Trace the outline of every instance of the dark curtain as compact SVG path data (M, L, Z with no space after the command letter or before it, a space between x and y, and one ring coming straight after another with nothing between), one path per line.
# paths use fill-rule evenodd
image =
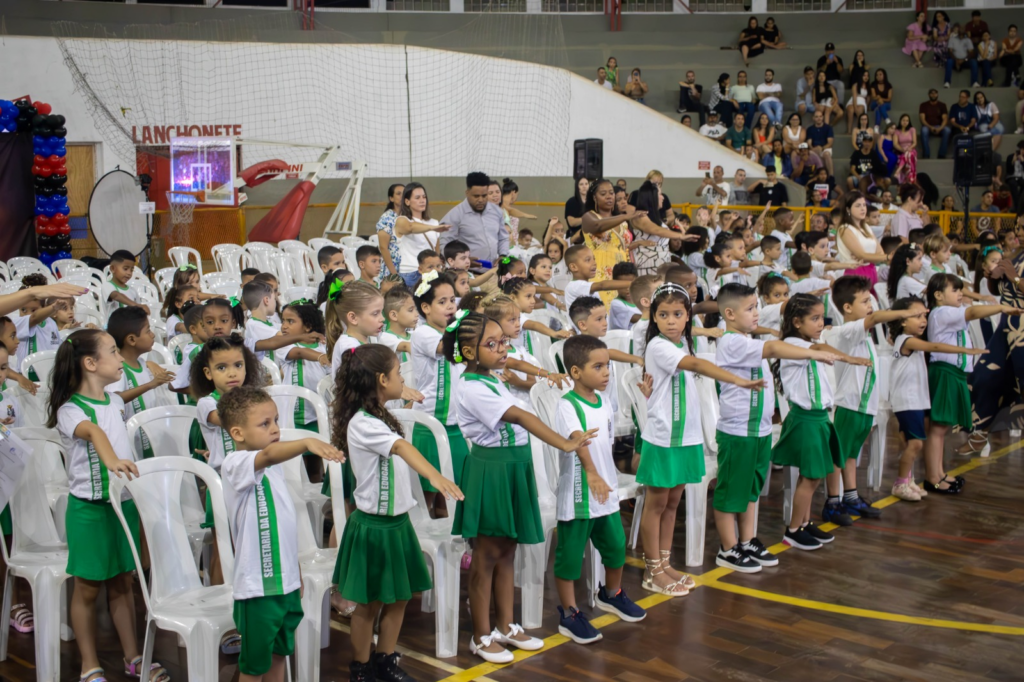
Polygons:
M33 162L32 138L28 135L4 133L0 135L0 260L6 261L15 256L37 256L35 235L33 226L35 195L31 171Z

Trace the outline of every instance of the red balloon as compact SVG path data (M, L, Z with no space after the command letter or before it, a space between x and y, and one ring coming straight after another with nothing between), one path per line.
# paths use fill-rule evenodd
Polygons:
M69 225L65 225L57 228L58 235L71 235L71 229Z
M52 113L52 106L49 104L39 102L35 102L35 106L38 114L43 115L48 115Z
M68 225L68 216L64 214L58 213L48 219L52 225L56 225L60 227L64 227Z
M46 157L38 154L34 156L33 163L34 166L43 166L46 162Z
M55 172L47 166L38 167L38 171L33 167L33 173L40 176L49 178Z
M67 169L65 163L62 162L52 167L54 175L67 175Z
M38 235L44 235L45 233L46 228L37 226L35 229L35 233Z
M32 169L31 171L33 175L42 175L42 169L45 167L41 165L33 165Z
M47 159L50 166L55 166L63 162L63 158L54 154L55 155L50 155Z
M52 224L42 228L43 234L47 236L56 236L58 233L59 227Z
M40 216L36 216L35 222L37 227L42 227L51 224L51 218L47 216L43 215L38 215Z

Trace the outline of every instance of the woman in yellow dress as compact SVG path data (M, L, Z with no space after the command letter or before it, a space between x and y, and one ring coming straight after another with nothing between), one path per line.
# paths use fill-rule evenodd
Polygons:
M593 282L611 280L613 267L618 263L627 261L628 257L626 232L630 216L615 213L615 194L613 184L608 179L600 179L590 186L586 203L586 211L582 218L581 240L594 252L597 269ZM599 293L607 306L618 294L613 291Z

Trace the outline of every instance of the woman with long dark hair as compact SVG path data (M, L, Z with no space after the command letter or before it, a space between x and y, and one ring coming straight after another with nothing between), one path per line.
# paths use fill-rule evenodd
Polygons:
M401 260L400 252L394 230L394 225L400 211L400 201L405 188L403 184L397 183L389 186L387 208L376 224L376 230L378 237L379 249L381 253L383 266L380 274L382 278L390 274L398 274Z
M684 235L664 225L661 190L658 185L648 179L641 185L636 196L636 213L630 222L634 236L633 247L634 260L640 275L654 274L659 266L669 260L669 240L676 239L691 241L697 239L697 235Z
M884 264L887 260L886 255L875 237L866 220L868 205L866 197L860 191L851 191L845 195L842 210L842 220L837 233L838 261L846 263L850 263L853 267L845 272L846 275L855 275L867 278L873 286L878 280L876 264Z
M588 178L584 176L575 179L574 195L565 202L565 208L564 215L567 228L567 236L571 242L573 236L579 231L582 224L582 217L585 212L585 206L588 193L590 186L590 182Z

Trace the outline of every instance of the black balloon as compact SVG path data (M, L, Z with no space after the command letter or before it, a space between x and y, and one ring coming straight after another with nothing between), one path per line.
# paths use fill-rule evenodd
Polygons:
M67 130L66 127L60 126L58 127L52 128L51 133L54 136L58 138L65 138L67 134Z
M69 248L71 243L71 238L70 234L61 234L57 235L53 238L56 244L58 249L64 250Z
M50 185L52 187L60 187L66 184L67 180L67 175L51 175L49 179Z
M26 100L22 99L15 102L15 105L18 110L21 111L27 110L30 106L30 103Z
M38 246L43 249L52 249L54 246L52 242L52 237L45 235L38 235Z
M52 135L53 133L52 129L45 125L43 126L35 126L33 129L33 134L39 136L48 137Z
M55 188L45 186L37 189L37 194L48 197L53 196L55 192Z
M52 192L54 196L62 196L66 197L68 195L68 191L67 187L58 187L56 188L52 188Z
M51 115L50 119L51 118L56 119L56 126L63 126L66 122L66 118L62 115Z
M64 117L56 115L50 115L46 116L47 121L47 125L52 128L60 126L64 124Z
M34 127L42 126L47 124L47 117L38 114L33 116L32 123Z

